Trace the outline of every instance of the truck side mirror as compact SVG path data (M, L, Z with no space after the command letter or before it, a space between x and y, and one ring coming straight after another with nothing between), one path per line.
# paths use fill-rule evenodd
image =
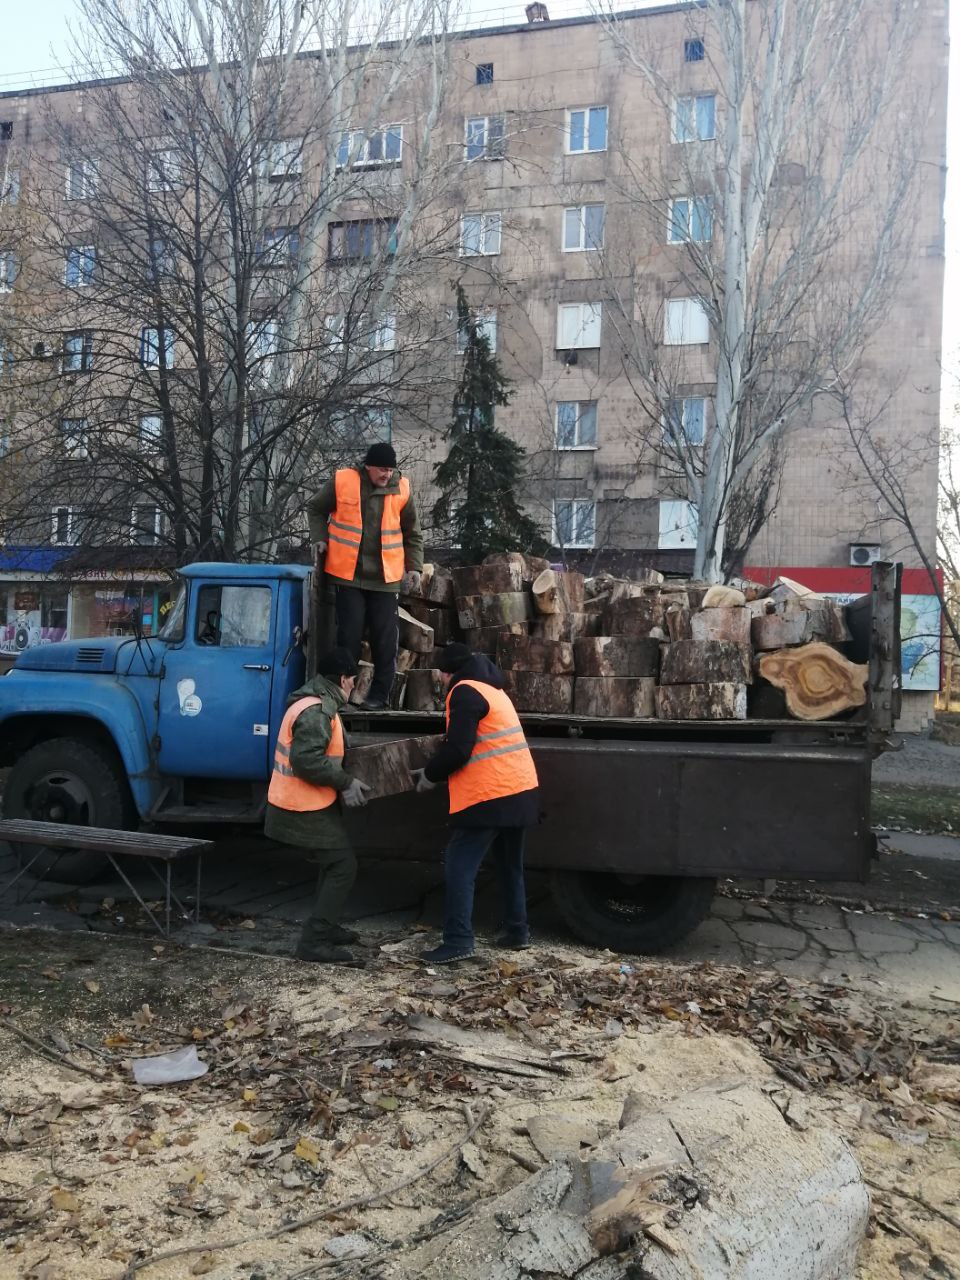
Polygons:
M294 651L301 646L303 639L303 631L300 625L295 625L293 632L291 643L285 653L281 664L282 668L286 667Z

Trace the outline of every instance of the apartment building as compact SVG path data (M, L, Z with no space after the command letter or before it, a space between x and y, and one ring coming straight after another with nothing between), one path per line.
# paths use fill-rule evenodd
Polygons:
M720 353L691 277L691 249L719 243L725 133L730 105L720 52L695 6L676 4L644 9L622 21L621 38L593 16L551 21L545 5L533 3L517 24L464 32L449 41L447 83L431 138L433 198L404 226L404 189L418 173L412 169L428 119L419 83L390 104L388 118L330 132L334 169L363 176L324 220L324 268L404 255L404 243L419 243L402 290L361 339L384 393L360 409L365 431L391 435L426 509L430 507L433 469L443 454L458 360L450 281L461 282L512 386L510 403L497 411L497 423L528 451L527 504L557 556L587 568L649 566L676 573L691 572L697 517L687 483L655 443L672 428L695 452L710 442ZM906 101L921 78L930 95L911 149L919 160L906 185L909 224L896 241L898 268L880 317L855 359L861 403L884 403L883 438L903 447L914 521L928 552L935 539L936 453L920 445L936 435L940 388L947 39L947 4L934 0L917 13L901 76ZM821 590L852 595L864 589L871 557L901 557L908 567L906 616L926 648L904 671L906 688L930 692L939 685L939 617L917 553L851 465L841 410L829 397L812 397L784 442L776 497L743 565L757 578L785 573ZM43 112L92 122L100 84L0 94L0 172L6 184L0 230L0 377L12 378L10 333L32 304L18 297L35 233L11 217L32 149L49 150ZM873 249L870 203L880 208L889 193L866 183L889 135L878 132L863 153L862 215L853 215L833 250L836 281L863 271ZM131 312L123 343L113 343L111 368L122 358L151 370L184 358L175 334ZM103 363L104 336L77 312L76 324L57 330L63 371L82 374ZM103 247L84 243L79 222L76 240L63 243L63 288L75 296L94 281ZM130 544L166 546L164 500L145 492L130 504ZM74 545L79 513L66 499L40 512L28 544ZM286 223L277 216L260 232L273 261L296 258L307 238L294 200ZM278 139L272 175L305 176L318 159L299 142L296 111ZM62 158L66 198L81 198L99 176L87 148ZM635 346L639 329L670 375L653 398ZM417 395L390 396L391 380L414 347L421 362ZM844 147L824 120L819 180L836 171ZM82 455L86 418L65 416L50 425ZM164 423L146 399L137 402L133 434L160 433ZM260 360L276 358L276 329L263 320L255 340ZM323 300L326 331L343 340L346 313ZM781 166L784 192L814 177L799 164ZM631 44L656 62L656 85L625 54ZM153 184L162 188L177 159L160 147ZM905 119L894 91L887 117L892 128ZM7 558L21 533L7 529Z

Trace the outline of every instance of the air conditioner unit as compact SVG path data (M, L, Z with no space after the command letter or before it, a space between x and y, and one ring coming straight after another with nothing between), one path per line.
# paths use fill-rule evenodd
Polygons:
M882 548L880 543L850 543L849 547L850 553L850 565L859 567L867 566L880 561L882 557Z

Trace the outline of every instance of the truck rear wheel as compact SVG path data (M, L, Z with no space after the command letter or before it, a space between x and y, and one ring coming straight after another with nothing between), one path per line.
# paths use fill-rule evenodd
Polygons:
M11 769L3 795L3 814L5 818L21 818L39 821L125 830L135 829L139 821L126 778L118 760L106 749L95 743L78 738L62 737L42 742L26 751ZM52 868L56 879L69 883L83 880L96 873L106 860L88 851L51 850L33 865L37 874L44 874ZM37 847L24 845L19 849L26 860L37 852Z
M551 878L552 899L568 927L577 937L593 946L638 953L655 953L688 935L708 915L716 886L715 877L629 876L610 873L576 870L553 872Z

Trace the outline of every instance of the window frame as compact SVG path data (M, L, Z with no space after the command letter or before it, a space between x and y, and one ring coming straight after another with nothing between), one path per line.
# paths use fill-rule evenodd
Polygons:
M673 101L671 129L671 142L676 145L687 145L692 143L714 141L717 137L717 93L678 94ZM698 102L712 100L712 132L708 135L700 136ZM692 104L689 119L694 126L694 135L687 137L680 136L682 119L681 110L681 103Z
M86 418L60 418L59 423L60 441L65 456L72 459L86 459L89 455L89 424ZM80 430L68 432L67 423L79 426Z
M703 37L684 38L684 60L685 64L694 64L705 60L705 43Z
M471 211L461 215L459 253L460 257L477 257L500 256L502 244L502 211ZM465 226L468 219L478 219L478 243L480 247L474 252L465 249ZM487 248L487 241L492 236L494 220L496 248Z
M64 274L64 286L70 288L90 288L95 282L97 262L96 244L80 244L67 246ZM72 259L77 254L79 268L76 279L70 280Z
M158 370L168 371L175 368L175 345L176 335L172 328L166 326L160 327L153 325L142 325L139 334L139 366L145 370ZM148 345L147 334L155 335L152 345L156 354L156 363L147 363L146 356ZM160 357L161 343L161 333L163 337L164 360L161 365Z
M80 157L82 158L67 161L65 180L65 194L67 201L88 200L95 194L99 181L99 164L91 157ZM79 190L75 189L74 177L80 175Z
M555 447L558 452L595 451L598 449L598 400L587 400L567 401L556 401L554 416L555 438ZM561 427L560 420L562 406L575 406L575 416L574 427L575 443L567 444L561 442ZM585 443L582 439L582 424L584 416L583 409L589 406L592 410L592 426L593 440Z
M382 125L368 132L364 130L345 130L341 132L336 151L336 170L340 172L357 169L376 170L402 166L404 149L404 126L399 121ZM370 159L370 141L375 138L381 138L382 157ZM392 135L398 139L399 148L397 156L388 156L387 138Z
M295 265L299 257L300 249L300 235L298 226L289 224L278 224L264 227L258 237L255 249L257 267L264 269L284 268Z
M11 293L19 274L19 264L18 257L14 249L2 248L0 252L0 294Z
M699 518L695 507L688 499L660 498L658 505L658 550L689 550L695 548L699 525ZM676 509L677 518L666 522L664 518L667 509ZM680 508L686 508L686 516L693 516L686 524L682 524ZM681 529L688 529L692 531L692 537L685 541L682 535Z
M57 504L51 508L51 546L71 546L76 545L74 522L74 507L69 504ZM62 538L58 537L58 516L60 512L66 512L66 536Z
M130 535L131 545L138 546L155 546L159 545L164 529L163 511L160 506L147 502L135 503L131 506L130 524ZM144 531L138 519L137 511L153 511L153 537L144 539Z
M713 208L713 196L674 196L668 201L667 243L676 245L689 244L712 244L714 223ZM687 206L683 236L677 236L673 234L677 226L676 207L679 203ZM693 233L695 220L699 212L702 230L704 210L707 215L710 235L697 237Z
M578 302L574 303L557 303L556 350L560 351L579 350L599 350L602 342L602 325L603 303ZM584 321L584 312L588 308L594 313L593 319L596 323L596 342L577 341L571 344L561 342L563 326L563 313L573 308L578 308L581 314L578 330L578 334L581 338L587 331L587 327Z
M498 317L498 309L494 307L482 307L473 311L473 317L477 328L480 333L488 337L490 353L495 355L497 350L499 322ZM467 333L458 323L456 332L457 355L466 355L468 337Z
M137 424L137 448L140 453L147 455L159 454L162 450L164 425L162 414L139 414ZM143 425L146 420L155 421L160 428L154 433L148 434L144 432Z
M676 396L668 402L662 425L664 435L670 446L676 447L680 444L670 423L669 416L674 410L676 405L680 406L679 434L684 447L695 449L702 448L705 443L708 426L708 411L709 397L703 395ZM690 438L687 431L688 405L698 401L701 407L700 416L700 438L696 440Z
M696 296L686 296L678 298L667 299L664 317L664 325L663 346L701 346L708 345L711 339L709 315L702 299ZM706 330L706 336L702 339L693 340L683 337L685 328L682 322L679 329L671 326L671 309L679 304L687 306L695 305L701 313ZM671 339L671 333L682 335Z
M596 103L585 107L567 108L565 112L565 120L564 139L565 153L569 155L590 154L600 154L608 150L609 142L609 108L607 104ZM595 111L604 113L604 142L602 147L593 147L589 146L590 134L590 114ZM578 114L583 114L583 146L574 148L572 144L572 117Z
M575 206L566 206L563 210L561 222L561 250L566 253L583 252L601 252L604 246L605 224L605 203L594 201ZM587 243L587 224L586 213L588 209L601 209L600 243L591 244ZM567 241L567 215L575 212L578 214L579 242L576 246L568 246Z
M596 547L597 502L595 498L583 498L563 499L553 498L552 514L554 546L567 550L590 550ZM561 538L558 520L558 506L569 505L571 509L571 539L567 542ZM589 541L582 540L579 535L580 521L577 516L577 511L582 508L589 508L591 513L591 522L592 526Z
M494 161L506 159L506 113L498 112L484 115L469 115L464 117L464 162L475 163L479 161ZM480 152L474 155L470 155L470 148L478 145L471 137L471 126L483 121L483 138ZM491 122L499 122L499 137L492 137Z
M378 256L393 257L397 251L396 239L398 227L398 218L363 218L359 219L345 219L327 224L327 263L374 262ZM364 237L359 252L333 253L334 231L341 232L345 248L349 249L350 228L357 228L357 235ZM367 240L367 229L371 231L369 240L369 252L364 251Z
M80 330L64 331L61 340L61 374L72 375L92 372L94 365L94 331L89 329ZM75 353L69 352L68 345L71 340L79 338L79 351ZM75 354L80 360L77 368L69 367L68 362Z
M264 171L268 182L277 183L301 178L303 174L303 153L305 142L303 135L283 138L275 138L269 142L264 163ZM288 167L287 162L292 160L294 167Z

